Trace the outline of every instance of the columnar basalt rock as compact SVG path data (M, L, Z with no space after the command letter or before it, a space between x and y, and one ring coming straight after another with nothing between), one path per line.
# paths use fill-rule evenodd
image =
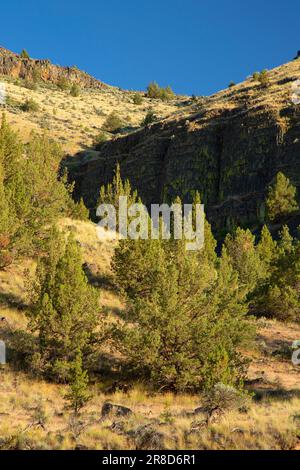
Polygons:
M71 176L75 180L77 195L83 196L86 203L91 209L95 207L100 186L112 179L116 162L120 162L122 174L125 178L129 178L133 187L137 189L143 200L148 204L173 200L178 194L186 202L191 201L194 190L199 190L209 218L216 230L230 229L235 225L257 225L263 221L265 216L264 200L267 188L278 171L283 171L291 180L300 189L300 108L290 100L291 85L300 75L300 62L294 61L270 72L270 86L264 90L254 80L249 79L234 90L226 90L213 96L193 114L159 122L134 133L100 145L94 152L84 152L67 160ZM298 219L293 224L300 223Z

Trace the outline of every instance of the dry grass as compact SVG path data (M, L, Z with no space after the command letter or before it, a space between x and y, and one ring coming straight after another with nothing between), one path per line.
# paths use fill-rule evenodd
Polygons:
M148 111L152 108L158 117L163 118L177 112L180 105L186 98L177 97L169 103L154 99L143 98L143 102L140 106L133 103L134 92L126 91L111 87L100 90L82 90L79 97L72 97L69 92L40 85L37 90L32 90L16 84L13 80L3 76L0 81L5 82L8 100L5 108L8 119L15 129L19 131L24 140L28 140L31 131L42 132L47 131L51 136L61 143L63 150L67 153L72 154L78 151L91 146L95 138L99 133L108 115L112 112L116 112L127 126L138 127ZM34 112L24 112L19 107L28 99L34 100L39 105L39 109Z
M205 425L205 413L194 414L194 410L201 405L201 396L166 393L153 393L145 384L133 384L126 394L118 389L113 393L107 393L110 383L107 379L99 377L90 386L93 397L76 421L65 405L65 386L48 383L6 366L0 370L0 448L45 449L73 449L78 446L94 449L133 449L137 448L200 449L280 449L299 448L300 426L300 368L292 365L287 349L295 339L300 339L300 325L281 324L275 321L259 320L256 348L245 353L251 360L249 371L250 388L261 401L252 401L248 410L226 412L217 422ZM100 300L108 316L123 308L122 302L115 291L106 284L111 275L110 262L116 243L108 238L100 241L97 236L96 227L94 223L62 219L59 224L63 232L72 232L82 247L84 261L89 265L92 272L92 281L98 286ZM33 271L35 263L31 260L24 260L17 265L13 265L0 273L0 317L5 317L11 329L26 328L26 317L22 306L26 301L24 280L26 271ZM128 418L110 417L101 420L101 408L106 400L131 408L134 414Z
M194 415L193 411L201 402L201 396L177 396L170 394L150 394L140 386L135 387L128 395L120 392L110 395L105 395L93 387L93 398L76 421L72 415L65 407L64 397L65 387L30 379L23 374L8 370L1 370L0 403L0 447L5 448L60 449L73 449L77 446L84 446L89 449L115 449L156 448L161 446L168 449L299 449L300 427L300 398L288 400L267 400L260 403L252 403L247 412L231 411L220 417L217 423L203 426L204 415ZM113 402L130 406L134 414L128 418L120 418L113 416L101 419L101 407L107 399ZM40 416L44 417L39 424Z

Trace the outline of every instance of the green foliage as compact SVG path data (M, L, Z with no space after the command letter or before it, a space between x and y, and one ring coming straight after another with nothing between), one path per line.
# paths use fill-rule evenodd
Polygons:
M230 88L234 87L236 84L235 82L231 81L228 86Z
M223 383L218 383L204 394L204 407L210 415L214 410L227 411L243 408L249 404L250 399L249 395L246 394L240 390L228 385L224 385Z
M270 85L269 74L267 70L265 68L263 71L259 72L254 72L252 76L252 77L254 81L258 81L261 85L263 87L267 87Z
M143 101L142 95L139 93L135 93L133 97L133 103L136 105L141 105Z
M146 377L159 389L165 388L179 391L209 388L219 381L229 384L238 382L243 375L243 362L236 349L250 332L249 324L244 316L245 308L243 296L239 290L238 278L232 267L226 254L217 263L216 254L212 255L213 238L211 233L208 242L201 251L185 251L185 240L121 240L114 256L113 267L117 282L127 302L127 321L116 336L117 345L122 353L127 357L129 364L136 374ZM207 223L205 231L209 232L210 228Z
M60 90L65 91L69 90L71 87L70 81L65 77L63 76L61 76L57 82L57 86Z
M32 99L30 98L31 99L26 99L26 100L21 106L22 111L27 112L35 112L39 111L40 108L38 103Z
M269 78L269 74L267 70L265 68L259 75L258 80L260 83L262 87L268 87L270 84Z
M74 97L78 97L80 95L81 91L80 86L78 84L74 83L73 83L70 90L70 95Z
M147 90L147 97L150 98L159 99L163 101L170 101L168 100L174 99L175 95L170 86L168 86L165 88L160 87L156 82L152 82L148 85Z
M97 135L95 136L94 140L94 144L95 146L100 145L108 140L108 137L106 133L102 131Z
M104 131L111 132L111 133L115 132L123 126L123 122L116 112L112 112L106 119L102 127Z
M83 198L80 198L79 202L75 203L74 203L72 211L72 216L74 219L83 220L85 220L83 221L89 220L89 211L87 208L84 203Z
M9 204L6 197L4 185L4 176L3 165L0 159L0 269L2 269L11 263L11 257L9 253L8 248L10 243L11 231L11 216L10 211Z
M146 115L142 122L141 121L141 126L145 127L157 121L158 119L156 115L153 110L149 110Z
M26 59L30 59L30 57L28 53L25 49L23 49L20 54L20 57Z
M123 182L121 176L120 167L119 163L117 163L112 183L105 185L101 186L98 200L97 207L101 204L112 204L115 208L116 212L117 222L119 217L119 197L123 196L127 196L127 202L128 206L137 202L137 192L132 190L129 180L127 179ZM117 224L117 230L118 228L118 222Z
M0 231L3 237L2 246L5 242L5 256L13 253L15 257L25 254L30 256L38 253L42 250L50 226L62 215L72 215L73 210L82 208L77 208L70 196L72 188L67 185L66 175L60 178L58 176L59 167L62 157L62 151L56 143L44 136L33 135L28 145L23 145L16 134L12 130L3 117L0 129L0 190L3 194L1 205L2 220Z
M30 313L30 324L32 331L37 333L39 342L39 353L44 365L44 371L47 376L60 381L69 381L72 364L79 350L85 358L92 353L97 338L96 329L99 324L99 304L96 290L89 285L83 270L80 249L74 239L70 236L65 247L62 239L57 231L53 230L50 236L47 255L39 259L37 270L36 279L32 286L31 295L33 307Z
M68 407L73 411L75 415L78 415L80 411L87 403L90 399L90 396L88 392L88 376L87 371L83 371L82 360L82 356L79 350L70 368L70 383L68 392L65 397L69 405Z
M254 297L254 308L256 312L265 316L283 320L300 321L300 290L299 286L300 274L300 242L292 239L287 226L283 226L280 232L278 242L273 241L268 229L265 226L262 232L261 239L257 247L258 252L264 267L264 275L260 284Z
M266 203L267 210L269 219L272 221L276 221L280 218L299 210L299 206L297 202L296 195L296 189L290 182L290 181L283 173L279 172L276 176L274 184L269 187Z
M244 230L238 227L236 231L233 235L229 234L226 237L224 244L224 249L228 255L233 267L238 274L240 286L246 297L253 292L257 286L259 281L263 275L263 267L259 256L255 247L255 238L249 230Z
M24 80L23 85L26 88L32 90L37 90L38 88L37 82L33 80L31 80L27 78L27 79Z

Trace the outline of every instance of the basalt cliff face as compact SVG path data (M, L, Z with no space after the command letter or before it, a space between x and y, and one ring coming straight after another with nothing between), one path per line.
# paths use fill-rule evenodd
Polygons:
M194 109L188 114L184 111L177 117L163 120L139 131L103 144L95 150L87 151L66 159L70 174L76 185L76 195L83 197L88 207L94 210L101 184L111 181L116 163L120 162L122 175L130 180L146 204L168 202L180 195L186 202L190 201L195 190L199 190L209 219L216 230L230 229L234 224L255 226L263 221L265 213L264 201L267 188L278 171L283 171L300 190L300 106L295 98L300 91L297 81L300 77L300 60L298 59L269 72L269 85L263 86L251 77L242 83L194 104ZM300 222L298 215L294 225Z
M23 58L19 55L0 46L0 75L23 79L31 80L37 75L43 82L49 82L54 84L58 83L60 79L65 78L71 83L76 83L82 88L88 88L101 89L108 86L84 72L74 67L64 67L52 64L49 60L43 59L31 59Z

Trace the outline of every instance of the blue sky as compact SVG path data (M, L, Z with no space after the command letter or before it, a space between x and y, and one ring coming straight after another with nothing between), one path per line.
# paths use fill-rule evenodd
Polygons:
M225 0L152 0L148 1L136 0L40 0L10 0L1 3L0 45L18 52L25 47L33 58L48 58L61 65L75 65L107 83L129 89L145 89L150 80L155 80L162 86L171 85L176 93L185 94L208 95L226 87L231 80L238 82L255 71L276 66L292 59L300 48L299 26L300 16L300 0Z

